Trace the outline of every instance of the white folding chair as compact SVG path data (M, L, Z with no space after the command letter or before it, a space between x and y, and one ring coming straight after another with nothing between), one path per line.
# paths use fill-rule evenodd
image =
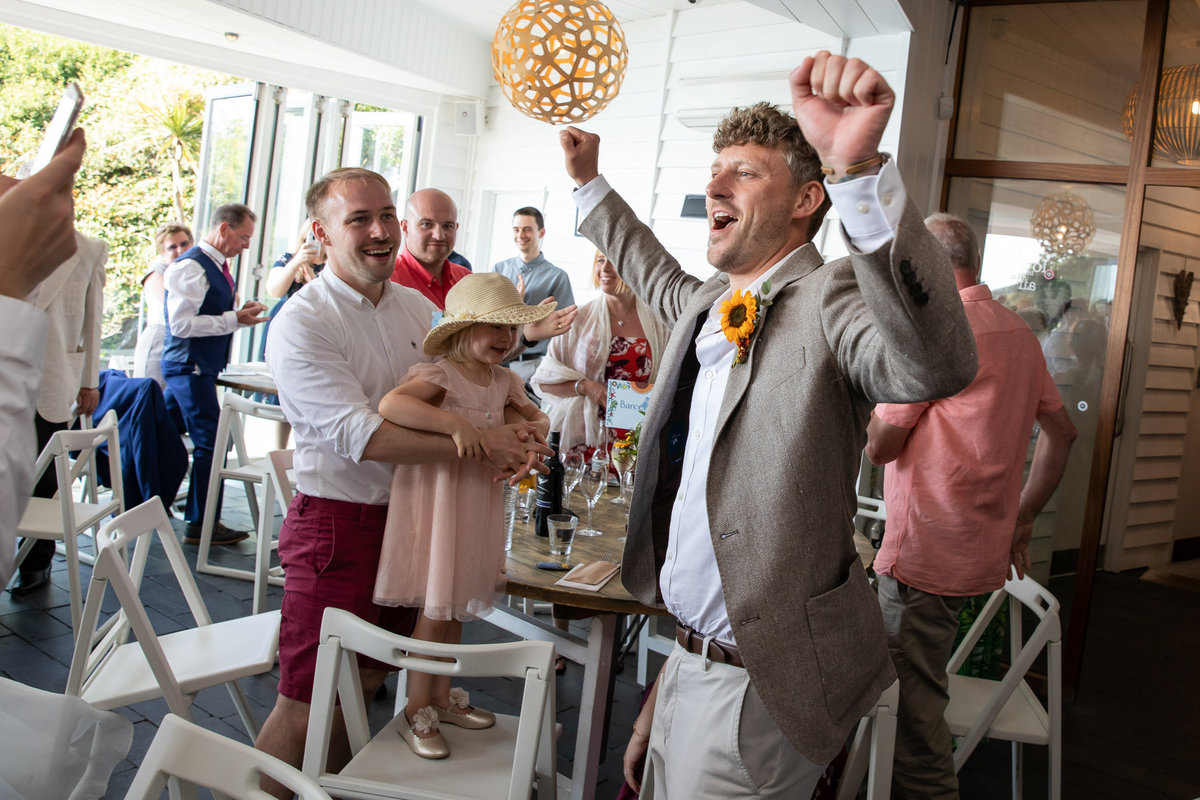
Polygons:
M208 788L216 797L228 797L237 800L271 800L272 796L258 788L262 777L267 776L281 783L303 800L329 800L329 795L300 771L272 756L203 728L173 714L168 714L163 720L125 796L125 800L158 800L172 778L181 800L197 800L196 787Z
M261 614L213 623L160 500L156 496L105 525L97 536L97 556L70 667L66 692L105 710L163 696L171 712L190 719L190 706L198 690L225 683L251 739L257 736L257 724L236 681L244 677L267 673L273 667L278 647L280 613ZM158 636L138 595L155 531L197 627ZM121 609L100 626L101 608L110 585ZM122 556L128 542L137 542L129 565ZM131 631L137 642L129 642Z
M217 565L209 562L212 535L218 521L217 517L225 480L235 480L243 483L254 527L258 528L260 515L255 486L262 481L264 459L251 459L247 452L244 434L244 418L253 417L278 422L287 422L280 406L256 402L230 392L224 392L217 430L197 557L197 572L254 581L254 570Z
M268 585L283 586L283 567L271 567L271 552L278 549L274 523L274 508L277 503L285 517L294 496L292 479L289 475L293 464L294 450L278 450L269 452L264 460L263 477L264 494L257 538L252 613L257 614L264 610Z
M882 694L874 707L860 722L848 754L847 761L837 788L836 800L852 800L857 797L864 775L867 779L866 800L888 800L890 792L897 723L899 683L895 681Z
M451 645L428 642L389 633L341 609L327 609L323 619L302 771L335 796L359 798L464 799L480 800L529 798L536 780L539 800L556 800L555 750L554 746L554 648L550 642L528 641L494 644ZM408 669L440 675L469 676L500 676L525 680L520 717L497 714L496 725L484 730L442 729L453 751L449 759L434 761L416 757L395 731L397 724L405 724L402 711L372 739L370 735L355 653ZM327 761L336 705L340 700L353 759L338 773L327 772ZM428 660L417 655L450 658L449 662Z
M948 664L950 700L945 717L952 733L958 738L954 755L955 770L959 772L983 737L1012 742L1012 768L1013 798L1020 798L1022 791L1022 744L1046 745L1049 750L1049 797L1058 800L1061 790L1061 630L1059 618L1060 604L1050 592L1027 576L1007 581L1004 588L993 593ZM1001 681L953 674L959 670L1006 598L1009 602L1011 666ZM1025 680L1026 674L1043 648L1047 651L1048 701L1044 707ZM1029 608L1039 620L1028 639L1023 641L1021 620L1022 608Z
M100 426L87 430L56 432L39 455L35 464L34 481L39 481L49 468L54 468L58 490L54 498L31 498L18 526L17 535L27 538L18 551L15 564L19 567L38 540L56 540L62 543L68 571L72 625L78 635L83 598L77 537L86 531L96 529L105 518L123 512L123 486L121 476L119 441L116 413L109 411L103 418ZM94 460L96 447L108 443L108 455L113 491L111 499L105 503L95 502L93 486L91 502L76 501L73 488L77 479L87 471ZM85 487L84 500L89 499Z

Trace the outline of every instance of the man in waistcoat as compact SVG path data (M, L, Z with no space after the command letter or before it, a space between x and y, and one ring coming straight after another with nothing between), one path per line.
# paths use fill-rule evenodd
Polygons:
M163 375L169 392L182 411L186 427L194 443L193 462L185 514L187 544L199 543L220 408L216 392L216 378L228 363L233 332L241 325L252 325L266 321L264 304L251 301L236 309L235 282L227 261L247 249L255 231L256 215L244 204L227 204L215 209L207 236L170 265L164 277L166 329L162 357ZM219 521L219 514L212 538L212 544L232 544L248 537L246 532L229 530Z

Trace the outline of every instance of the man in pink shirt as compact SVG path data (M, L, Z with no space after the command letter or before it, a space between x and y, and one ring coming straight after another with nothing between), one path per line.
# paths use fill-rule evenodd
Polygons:
M392 277L392 281L419 291L440 309L444 310L446 294L455 283L471 271L447 260L454 248L458 226L456 205L448 194L436 189L422 189L412 194L407 201L401 227L404 237L404 244L397 258Z
M887 532L875 562L881 606L901 692L892 789L892 798L934 800L959 797L949 732L943 716L949 698L946 669L958 625L958 613L966 598L1001 588L1012 565L1022 577L1030 562L1028 551L1034 519L1052 494L1062 476L1076 432L1047 368L1037 339L1022 318L992 299L988 285L979 283L980 253L974 232L962 219L940 213L925 220L928 228L948 252L966 315L975 337L979 364L976 378L962 392L942 400L906 405L878 404L868 428L867 456L876 464L890 464L885 477ZM1041 427L1028 480L1021 484L1034 419Z

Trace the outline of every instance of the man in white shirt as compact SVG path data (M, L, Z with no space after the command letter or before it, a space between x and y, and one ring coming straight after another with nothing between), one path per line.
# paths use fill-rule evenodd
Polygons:
M582 220L579 230L622 267L622 278L673 327L641 434L637 478L622 568L622 581L643 603L662 601L677 619L677 642L635 727L625 757L626 780L638 784L637 764L645 757L643 797L712 800L731 797L806 798L858 719L894 679L879 610L853 546L854 485L871 406L890 397L939 397L962 389L975 374L975 351L946 257L908 201L897 170L878 149L895 97L882 76L862 62L820 52L797 67L790 80L796 119L766 103L731 111L717 130L707 197L709 261L719 271L706 282L687 275L598 173L598 137L569 127L560 135ZM839 211L852 256L826 264L810 241L828 207L827 192Z
M26 299L46 313L49 322L41 383L34 424L39 453L57 431L67 430L75 416L91 415L99 400L98 382L103 296L108 249L104 241L76 233L78 251L56 268ZM19 578L11 590L14 596L26 595L45 587L49 582L55 547L54 539L36 540L18 568ZM59 489L54 469L43 473L33 490L33 497L53 498Z
M294 430L297 492L279 536L279 553L286 575L281 627L279 696L255 746L298 767L303 753L321 617L326 607L344 608L377 625L410 634L416 609L380 607L372 601L394 464L457 460L457 449L449 437L402 428L384 420L377 411L380 398L397 385L412 365L428 360L420 346L432 323L435 306L419 292L390 281L402 236L387 180L370 170L349 168L332 171L309 189L307 204L315 235L327 250L327 269L292 297L272 325L266 358L279 389L280 403ZM550 450L528 436L528 426L514 424L484 431L498 477L526 469ZM371 697L387 674L383 664L359 662L364 689ZM344 737L335 737L331 760L334 770L348 755ZM292 796L285 788L266 779L263 787L282 798Z
M220 407L216 392L216 378L228 363L233 333L237 328L267 321L264 304L250 301L236 311L237 299L234 279L227 262L250 246L257 216L243 204L224 204L215 210L207 236L169 266L164 276L166 325L162 354L162 370L169 395L178 405L194 445L193 458L185 516L187 522L185 540L189 544L199 543L213 458ZM247 532L229 530L221 522L218 508L212 538L212 544L232 544L247 538Z
M82 131L77 130L62 151L43 169L27 179L20 181L0 174L0 256L0 375L0 440L6 444L0 450L0 586L7 585L13 569L17 527L30 496L36 452L34 444L34 408L40 382L48 324L47 314L25 300L37 285L77 251L73 225L73 178L81 163L85 147Z

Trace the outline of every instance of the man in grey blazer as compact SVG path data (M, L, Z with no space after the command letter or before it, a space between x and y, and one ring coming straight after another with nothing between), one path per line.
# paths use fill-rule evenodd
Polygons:
M662 602L678 618L677 644L656 684L656 697L638 717L626 755L626 775L636 785L635 764L645 755L644 798L809 797L822 770L841 747L853 725L894 679L879 610L851 541L856 476L872 404L883 401L909 402L954 394L971 381L977 369L973 342L944 252L908 201L897 170L877 149L895 98L887 83L868 65L822 52L802 63L789 78L797 120L766 104L732 111L717 131L707 200L710 262L719 271L706 282L687 275L598 173L598 137L569 127L560 136L583 220L579 230L620 266L623 279L673 328L644 424L623 566L623 583L644 603ZM851 256L826 264L810 241L828 207L827 189L841 216Z

